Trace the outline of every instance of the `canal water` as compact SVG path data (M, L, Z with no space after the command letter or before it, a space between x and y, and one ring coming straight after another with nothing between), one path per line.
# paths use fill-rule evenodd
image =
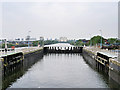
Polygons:
M27 70L25 71L24 72L22 76L21 74L21 77L15 79L9 87L10 88L109 88L110 86L108 78L104 76L104 75L93 69L86 63L81 54L46 54Z

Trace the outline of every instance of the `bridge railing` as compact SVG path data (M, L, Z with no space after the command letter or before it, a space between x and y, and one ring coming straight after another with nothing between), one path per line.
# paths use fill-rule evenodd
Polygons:
M54 47L56 46L52 47L54 46L50 46L48 47L44 47L44 50L50 53L81 53L82 52L82 48L84 47L56 47L58 46Z

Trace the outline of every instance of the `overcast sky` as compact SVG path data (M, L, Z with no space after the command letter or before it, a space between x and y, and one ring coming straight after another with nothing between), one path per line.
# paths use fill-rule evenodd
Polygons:
M102 31L102 35L106 38L113 37L117 37L118 31L118 3L116 2L15 2L5 2L4 1L2 11L3 9L2 16L2 37L11 39L18 38L24 38L28 35L28 31L32 31L30 33L31 37L40 38L38 37L42 36L46 38L58 38L62 36L63 37L67 37L70 39L75 39L84 38L89 39L91 33L91 36L98 35L100 35L100 28Z

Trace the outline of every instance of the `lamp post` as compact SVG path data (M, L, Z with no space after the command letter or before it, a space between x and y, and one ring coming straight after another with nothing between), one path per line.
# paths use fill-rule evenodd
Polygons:
M92 46L91 34L89 34L90 36L90 46Z
M116 40L115 39L114 44L116 44L118 39L117 37Z
M5 43L5 52L7 52L7 41L8 40L4 39Z
M0 49L2 49L3 41L3 39L0 39Z
M102 30L98 30L101 32L101 39L100 48L102 48Z
M29 46L30 34L31 31L28 31L28 49L29 47Z

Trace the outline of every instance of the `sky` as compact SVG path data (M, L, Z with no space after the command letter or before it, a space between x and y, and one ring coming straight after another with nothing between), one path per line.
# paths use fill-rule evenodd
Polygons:
M61 37L66 37L69 39L78 39L82 38L88 39L93 36L96 35L101 35L100 29L101 31L102 29L102 36L106 38L115 37L119 36L118 35L118 3L116 2L68 2L60 1L62 2L57 2L53 1L51 2L48 0L48 2L3 2L2 5L2 38L12 39L17 38L26 38L26 35L27 37L29 31L32 31L29 33L31 37L40 38L38 37L42 36L46 39L49 38L47 39L53 38L53 39Z

